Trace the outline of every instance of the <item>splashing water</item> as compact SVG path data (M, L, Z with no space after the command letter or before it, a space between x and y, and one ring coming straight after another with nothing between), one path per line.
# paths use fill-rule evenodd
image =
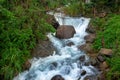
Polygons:
M37 59L35 58L31 60L31 68L27 71L25 71L21 73L12 80L49 80L56 75L60 75L66 80L84 80L85 77L91 75L95 76L99 73L98 72L94 67L89 64L90 65L85 65L85 63L89 63L89 57L83 52L78 49L77 46L79 46L83 44L85 44L84 36L88 34L85 31L89 23L90 19L88 18L73 18L68 16L64 16L64 14L59 13L55 13L57 14L54 14L55 18L59 23L61 25L73 25L76 31L76 33L73 38L67 39L63 39L61 40L57 38L51 33L50 33L47 35L50 40L57 49L57 52L54 52L53 55L51 55L45 58L41 58ZM68 43L73 41L74 45L70 46L68 46L64 43ZM83 70L87 72L83 75L82 72ZM84 58L81 61L80 57ZM94 80L96 79L91 79Z

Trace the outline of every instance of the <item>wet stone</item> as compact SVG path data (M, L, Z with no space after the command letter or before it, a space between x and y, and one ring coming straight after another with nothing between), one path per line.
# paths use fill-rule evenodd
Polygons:
M80 80L82 78L80 77L76 80Z
M54 76L53 76L51 80L66 80L60 75L56 75Z
M85 60L85 55L83 55L79 57L79 60L82 62L86 61Z
M85 66L89 66L90 64L90 62L85 62L84 64Z
M84 76L86 73L86 71L84 70L81 71L81 76Z
M91 65L93 66L97 65L97 63L96 59L91 59Z
M65 45L70 46L74 45L74 43L72 42L70 42Z
M49 70L54 70L56 67L55 66L51 64L49 67Z
M55 65L53 66L57 67L57 63L55 62L53 62L52 65Z
M99 56L98 54L97 59L101 62L105 61L104 57L100 55Z
M38 76L36 74L32 73L31 73L27 75L25 80L33 80Z
M96 76L94 75L87 75L89 76L85 76L84 80L98 80Z
M51 63L49 66L49 70L53 70L57 67L57 63L55 62Z

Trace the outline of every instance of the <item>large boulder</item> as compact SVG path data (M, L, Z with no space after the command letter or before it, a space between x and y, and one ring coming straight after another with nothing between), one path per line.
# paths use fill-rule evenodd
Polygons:
M69 25L62 25L57 28L56 37L58 37L60 39L67 39L73 37L76 32L73 26Z
M51 80L66 80L60 75L56 75L54 76L53 76Z

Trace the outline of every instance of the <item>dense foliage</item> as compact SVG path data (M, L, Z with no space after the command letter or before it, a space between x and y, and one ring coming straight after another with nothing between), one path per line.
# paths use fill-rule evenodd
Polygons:
M67 4L69 3L69 5L63 9L65 13L73 16L80 15L80 14L85 15L93 15L95 11L94 10L98 11L102 11L107 10L110 12L115 12L119 13L120 11L120 1L118 0L91 0L91 2L89 3L85 3L85 0L0 0L0 78L4 80L10 80L17 74L22 71L24 62L29 58L31 57L30 54L31 49L33 49L36 43L39 39L45 39L46 37L46 33L50 31L55 31L51 25L46 22L48 17L45 13L48 11ZM116 52L116 56L117 54L118 56L120 49L119 43L120 45L120 36L119 38L120 31L120 27L119 29L120 23L119 24L120 18L120 16L114 15L116 16L108 16L113 18L107 19L107 24L106 22L106 18L102 19L97 18L97 20L95 19L94 23L98 26L100 26L96 28L101 32L98 32L98 36L95 43L94 47L95 49L99 49L102 47L111 48L118 52ZM108 60L112 68L111 71L115 72L118 70L119 72L119 65L117 65L120 62L115 60L120 60L117 58L113 58L110 60ZM101 44L101 39L103 40L104 44ZM115 63L116 62L116 66L115 67L113 66ZM108 75L110 76L113 74L111 73Z
M98 18L94 20L94 24L96 24L97 33L97 37L93 45L93 47L97 50L99 50L101 48L108 48L113 50L114 51L113 56L114 57L110 58L107 59L108 63L109 64L111 69L110 70L107 75L108 79L109 80L119 80L120 74L120 67L119 69L120 63L120 35L119 37L120 33L120 15L112 15L114 14L110 15L107 17L102 19Z
M50 31L54 31L53 27L45 21L47 16L46 16L44 11L45 9L43 5L39 2L36 0L0 0L0 75L1 79L7 80L11 80L15 74L16 74L22 70L24 68L22 67L25 61L29 58L30 58L30 53L31 49L33 49L35 45L37 40L40 39L44 39L46 34L46 32Z
M95 15L95 14L99 14L101 12L113 13L112 12L120 13L120 7L119 3L120 5L120 0L71 0L68 5L64 8L64 12L67 14L71 15L72 16L79 16L77 15L81 16L79 15L87 16L91 17Z
M99 29L99 31L97 33L98 37L97 35L97 40L96 38L94 45L95 43L94 47L95 49L99 49L103 47L108 48L115 49L119 50L120 48L119 43L120 45L120 36L119 38L120 30L120 15L111 15L106 19L107 18L101 19L97 19L99 18L95 19L94 23L97 23L97 29Z

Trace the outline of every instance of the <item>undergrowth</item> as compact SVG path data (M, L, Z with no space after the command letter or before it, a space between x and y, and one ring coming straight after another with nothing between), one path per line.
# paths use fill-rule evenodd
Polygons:
M107 74L107 80L119 80L120 76L120 67L119 69L120 65L120 35L119 37L120 33L120 15L112 14L109 15L105 18L97 18L94 20L93 21L93 22L96 27L95 27L97 30L97 36L95 41L93 45L93 47L94 49L99 51L101 47L102 48L107 48L112 49L114 53L113 54L112 58L108 58L107 61L110 67L110 69L108 73Z

